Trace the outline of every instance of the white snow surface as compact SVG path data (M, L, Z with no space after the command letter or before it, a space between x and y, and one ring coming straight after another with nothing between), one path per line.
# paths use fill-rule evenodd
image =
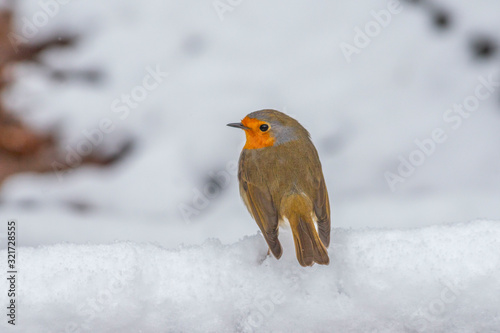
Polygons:
M82 245L66 244L20 249L18 327L21 332L457 332L498 332L500 325L498 298L500 289L500 221L475 221L471 223L436 226L405 230L366 229L362 230L334 229L329 254L332 260L329 266L300 267L296 261L290 233L280 235L286 252L279 261L266 255L266 245L261 235L249 236L231 245L224 245L218 240L208 240L200 245L169 249L145 243L121 242L102 245ZM2 291L7 287L6 280L2 279ZM5 251L0 251L0 257L6 257ZM3 320L0 327L8 327Z

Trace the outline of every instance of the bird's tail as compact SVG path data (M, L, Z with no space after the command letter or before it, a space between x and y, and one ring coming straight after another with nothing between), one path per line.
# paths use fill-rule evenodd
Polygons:
M290 211L292 212L288 217L289 222L292 230L295 246L297 259L302 266L312 266L315 262L324 265L329 265L329 258L327 250L325 246L321 240L315 227L315 223L313 219L313 211L311 202L306 196L295 194L291 199L290 206L293 207Z

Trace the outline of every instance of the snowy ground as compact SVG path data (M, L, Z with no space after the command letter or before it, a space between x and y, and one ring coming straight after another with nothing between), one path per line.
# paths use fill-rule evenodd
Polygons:
M500 218L500 122L499 97L500 65L498 52L489 58L475 59L470 44L481 36L500 46L500 3L496 0L461 1L404 2L370 43L347 59L341 49L343 43L355 44L356 31L377 22L373 14L393 7L385 0L364 0L352 2L242 1L220 17L211 0L197 3L159 0L75 0L50 7L53 14L29 39L42 40L64 32L81 36L75 48L45 52L40 63L15 67L17 81L5 96L15 113L40 131L57 128L70 161L74 151L88 144L92 150L110 155L127 139L135 142L131 155L109 169L85 167L63 175L19 175L8 180L0 189L0 217L18 219L20 262L20 331L44 331L97 331L287 331L392 332L499 332L499 287L498 222ZM224 125L242 119L249 111L272 107L295 116L311 133L321 158L332 205L333 242L330 251L332 265L303 270L291 255L276 263L272 258L257 264L266 249L240 199L234 167L244 140L243 134ZM51 80L48 69L101 70L103 78L95 84L80 81L63 83ZM19 33L44 10L37 0L16 1ZM449 27L437 30L432 24L433 10L442 10L451 18ZM400 174L402 161L413 157L423 156L416 167ZM478 105L461 117L453 106L476 101ZM97 130L104 120L113 125L100 142ZM388 171L404 179L391 188L385 177ZM286 297L270 306L272 292L282 292ZM197 210L195 215L187 217L180 212L185 205ZM196 200L210 188L216 192L206 200ZM441 131L440 142L429 145L435 131ZM113 281L124 284L114 292Z
M500 223L493 221L477 221L472 223L429 227L404 231L373 229L354 231L335 228L330 249L331 265L302 268L295 263L292 240L284 241L285 253L280 262L269 256L261 263L266 254L265 243L260 235L252 236L230 245L223 245L217 240L208 240L201 245L183 247L172 250L144 243L119 242L106 245L79 245L63 244L37 248L22 248L19 254L22 259L19 276L20 294L19 321L24 332L296 332L498 332L500 321L498 298L500 291ZM3 278L2 291L8 286ZM0 325L4 330L7 326L3 321Z

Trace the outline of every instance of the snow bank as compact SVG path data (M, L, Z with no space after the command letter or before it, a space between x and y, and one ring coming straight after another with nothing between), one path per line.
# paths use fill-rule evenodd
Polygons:
M219 241L210 240L201 245L168 250L151 244L127 243L122 242L106 245L83 245L63 244L45 247L19 249L19 291L18 328L25 332L279 332L491 332L500 328L500 222L476 221L471 223L429 227L409 230L358 230L334 229L330 250L331 266L300 267L295 260L290 235L285 231L282 237L286 252L280 261L267 257L265 244L260 235L249 237L231 245L222 245ZM6 280L2 279L2 290L6 290ZM3 331L7 325L3 320L0 327ZM7 257L3 250L0 257Z

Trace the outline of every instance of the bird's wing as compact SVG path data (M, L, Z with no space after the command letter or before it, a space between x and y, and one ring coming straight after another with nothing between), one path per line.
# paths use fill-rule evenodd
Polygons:
M241 195L249 211L258 225L273 255L278 259L282 256L282 248L278 238L278 229L279 225L278 218L278 213L273 203L271 195L268 190L251 183L244 179L240 173L240 189Z
M313 203L314 205L314 210L317 217L317 221L319 236L325 247L328 247L330 242L330 229L331 225L330 216L330 210L329 199L327 190L323 175L320 170L320 179L318 179L318 185L316 188L315 199Z

